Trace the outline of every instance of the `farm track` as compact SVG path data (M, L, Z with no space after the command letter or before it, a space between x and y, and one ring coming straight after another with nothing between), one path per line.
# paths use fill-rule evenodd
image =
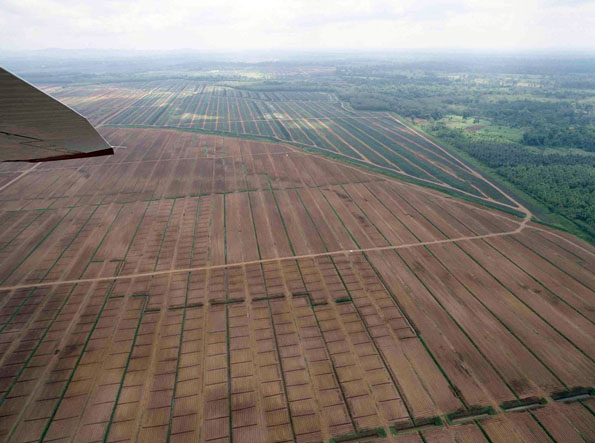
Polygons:
M502 412L499 403L528 396L547 397L557 390L595 383L595 351L592 346L595 254L590 246L532 223L529 211L521 219L286 145L172 130L103 128L106 138L121 147L112 158L85 159L63 165L41 165L30 171L13 166L21 178L0 191L0 253L4 256L0 271L0 401L0 441L32 441L42 439L193 441L317 441L380 429L377 441L425 441L469 438L475 441L544 441L553 436L587 441L595 436L592 400L560 405L550 400L539 410L517 413ZM472 409L477 405L494 406L497 416L391 436L389 426L413 425L421 418Z
M67 284L86 283L143 277L182 273L214 269L221 269L229 267L257 264L280 261L300 259L306 259L339 255L345 255L355 253L362 253L378 251L385 251L424 246L443 244L468 240L482 239L512 235L520 232L520 227L514 231L473 236L467 236L441 240L436 240L425 242L421 242L392 246L382 246L366 248L354 248L347 250L343 250L300 255L295 255L283 256L267 259L244 261L240 261L227 264L223 264L199 267L175 269L163 271L154 271L143 273L125 275L121 275L117 277L99 277L91 279L65 280L50 282L43 282L9 286L0 286L0 291L4 291L51 286L58 284Z

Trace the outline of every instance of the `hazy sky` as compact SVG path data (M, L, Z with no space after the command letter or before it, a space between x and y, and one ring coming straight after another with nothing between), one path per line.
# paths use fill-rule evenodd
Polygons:
M595 0L301 0L295 1L271 0L0 0L0 49L9 50L55 48L148 49L209 49L214 50L291 48L296 49L353 49L446 48L475 49L595 49Z

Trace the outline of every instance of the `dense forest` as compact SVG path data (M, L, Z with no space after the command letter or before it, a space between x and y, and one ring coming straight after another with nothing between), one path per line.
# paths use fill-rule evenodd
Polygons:
M558 85L591 86L589 79L584 76L573 76L565 82L552 79L518 78L514 79L489 76L464 75L452 77L445 77L429 73L414 75L391 75L379 78L353 78L340 71L350 85L338 88L338 96L356 109L378 111L393 111L405 117L437 121L449 115L456 115L488 119L496 125L522 129L524 144L533 146L575 148L595 152L595 90L560 89Z
M445 143L463 151L495 171L509 182L546 205L549 209L577 222L589 235L595 237L595 156L576 154L547 154L528 151L525 146L515 143L498 141L480 137L471 137L459 129L450 129L440 123L429 128L431 133Z

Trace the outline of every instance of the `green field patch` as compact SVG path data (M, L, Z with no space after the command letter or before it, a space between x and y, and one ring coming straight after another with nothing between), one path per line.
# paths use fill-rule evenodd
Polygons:
M463 129L468 133L503 139L516 142L520 142L522 139L524 131L520 128L515 128L494 124L491 120L483 118L477 118L471 117L465 118L459 115L454 114L450 114L438 121L445 124L447 128L456 129Z

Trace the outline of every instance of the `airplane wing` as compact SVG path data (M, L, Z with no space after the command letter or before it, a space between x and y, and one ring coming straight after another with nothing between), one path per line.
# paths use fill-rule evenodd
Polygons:
M83 116L20 78L0 67L0 161L15 161L36 162L51 161L114 154L113 150L107 142Z

